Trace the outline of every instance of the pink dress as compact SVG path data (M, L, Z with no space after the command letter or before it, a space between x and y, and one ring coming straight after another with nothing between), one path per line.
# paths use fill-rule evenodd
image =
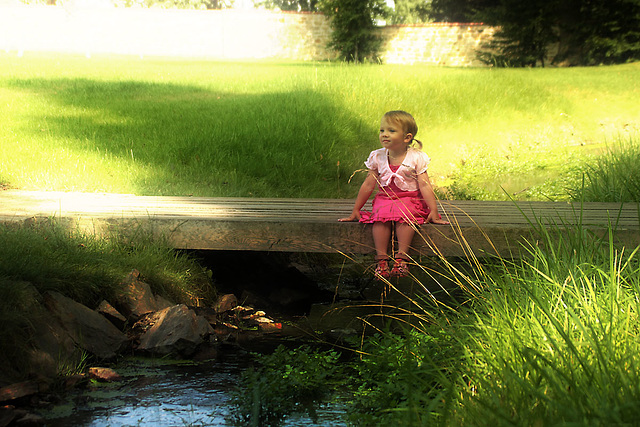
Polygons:
M411 190L409 191L400 189L392 179L387 186L379 186L379 189L373 200L371 212L365 211L360 211L361 217L360 222L365 223L384 222L393 221L419 224L423 224L430 212L429 208L424 201L419 190ZM396 166L388 165L393 173L397 173L400 166Z

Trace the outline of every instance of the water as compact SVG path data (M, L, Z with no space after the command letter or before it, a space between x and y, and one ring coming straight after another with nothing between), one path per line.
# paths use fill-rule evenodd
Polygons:
M47 419L47 426L91 426L95 427L124 426L233 426L231 399L231 393L238 384L241 373L248 364L251 356L241 349L230 348L222 350L215 360L198 363L187 363L168 360L146 359L130 359L112 368L123 377L122 381L111 383L102 383L87 389L74 390L63 397L64 402L47 411L41 411L41 415ZM341 418L344 412L341 408L328 406L318 409L318 418L315 423L306 416L295 414L285 420L284 426L338 426L345 425Z

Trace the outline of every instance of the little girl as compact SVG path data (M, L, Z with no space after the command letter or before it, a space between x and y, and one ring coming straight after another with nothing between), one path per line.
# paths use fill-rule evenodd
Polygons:
M358 193L351 215L338 221L353 221L358 220L363 223L373 223L372 229L377 263L375 272L376 278L403 277L409 274L408 263L408 251L415 233L415 224L429 223L448 224L439 215L435 196L427 173L427 169L430 159L423 151L410 145L415 141L421 149L422 143L414 138L418 130L415 120L409 113L402 111L389 111L382 116L379 137L382 148L372 151L365 164L368 169L368 174ZM398 244L393 270L389 271L389 259L388 250L392 235L393 224ZM377 185L379 189L373 200L372 212L360 211Z

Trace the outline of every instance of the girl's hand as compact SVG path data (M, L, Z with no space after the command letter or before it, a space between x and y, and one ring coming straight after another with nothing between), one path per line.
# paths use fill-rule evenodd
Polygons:
M361 217L361 216L359 212L352 212L350 216L348 217L339 219L338 221L343 222L348 222L359 221Z
M444 225L450 224L450 222L443 219L441 217L438 213L431 211L426 219L426 222L435 224Z

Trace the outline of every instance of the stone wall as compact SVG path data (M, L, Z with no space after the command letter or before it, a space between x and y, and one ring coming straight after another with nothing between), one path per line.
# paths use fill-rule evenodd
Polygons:
M385 63L407 64L422 63L449 66L485 66L477 57L476 53L482 44L490 40L495 32L495 28L479 24L465 24L453 23L449 24L436 23L432 24L393 26L387 26L380 29L383 40L382 51L382 58Z
M86 55L111 53L144 56L174 56L231 59L249 59L272 58L296 60L322 60L333 59L337 56L326 47L330 39L331 29L324 15L316 13L278 13L254 10L230 10L208 11L91 7L70 3L66 6L26 6L5 0L0 0L0 49L19 52L37 51L78 53ZM384 40L382 56L384 62L402 64L425 63L437 65L468 66L483 65L475 58L474 49L494 31L489 27L473 24L431 24L419 26L389 26L379 28Z

